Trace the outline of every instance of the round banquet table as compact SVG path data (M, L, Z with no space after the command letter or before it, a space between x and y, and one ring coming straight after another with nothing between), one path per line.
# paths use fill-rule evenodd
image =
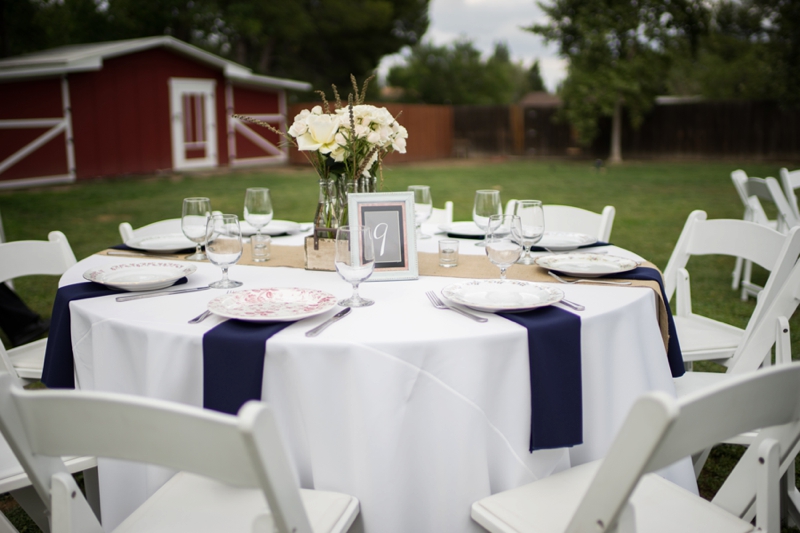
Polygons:
M566 468L603 457L634 400L645 391L675 392L656 316L655 293L651 289L589 285L560 285L568 298L586 306L580 314L584 444L569 448L528 452L531 407L526 329L508 320L486 312L487 323L479 324L456 313L432 308L424 293L439 290L459 280L445 277L421 277L417 280L363 283L360 292L377 303L358 309L314 339L303 334L332 315L337 309L294 323L266 341L262 399L272 404L302 487L345 492L361 500L360 526L369 533L483 531L470 518L470 505L483 497L530 482ZM71 329L77 388L119 392L203 406L202 335L225 319L214 315L198 325L186 323L223 291L212 290L119 303L112 295L70 302ZM99 468L103 525L109 532L173 474L165 469L101 459ZM229 276L244 283L240 290L264 287L297 287L321 289L343 298L352 290L336 273L289 268L234 265ZM82 276L88 269L147 259L93 255L79 262L60 279L61 286L85 281ZM661 472L665 477L697 492L691 463L686 459ZM200 262L184 288L204 286L220 277L219 267ZM484 254L483 250L467 240L461 242L461 254ZM435 252L437 238L419 241L420 251ZM275 244L301 244L302 235L274 239ZM634 254L609 245L611 253L636 258Z

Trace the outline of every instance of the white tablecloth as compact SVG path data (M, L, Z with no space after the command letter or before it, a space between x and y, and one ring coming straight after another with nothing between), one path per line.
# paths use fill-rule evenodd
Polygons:
M455 281L451 278L425 277L415 281L364 283L360 293L377 301L373 307L358 309L314 339L303 334L336 311L290 325L267 342L262 397L273 405L303 487L340 491L354 495L361 501L361 518L367 533L481 531L469 518L470 503L491 494L524 484L576 464L602 457L633 402L642 392L660 390L675 394L655 314L655 296L650 289L573 285L561 285L568 298L586 305L581 328L584 426L584 444L568 449L528 452L530 424L530 393L526 331L521 326L488 313L489 322L480 325L455 313L433 309L423 292L439 290ZM208 291L119 303L112 296L71 302L72 336L78 384L81 389L123 392L202 406L202 335L222 320L215 316L198 325L187 324L221 291ZM102 460L100 469L103 524L109 531L169 477L170 473L156 468ZM237 266L231 267L230 278L244 281L243 289L273 286L313 287L345 298L352 290L336 274L295 269ZM61 286L83 281L82 274L89 268L143 259L91 256L72 268L62 277ZM683 461L664 472L669 479L697 491L689 461ZM221 276L218 267L200 263L185 288L205 285ZM466 240L461 253L484 253ZM433 251L436 239L421 241L420 249Z

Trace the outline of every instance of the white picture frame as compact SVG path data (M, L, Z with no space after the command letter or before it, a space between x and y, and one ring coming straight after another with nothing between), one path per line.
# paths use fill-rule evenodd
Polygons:
M372 228L375 251L375 270L367 281L411 280L418 279L419 275L416 242L413 192L401 192L373 193L353 193L349 195L348 204L349 215L348 223L352 225L366 225Z

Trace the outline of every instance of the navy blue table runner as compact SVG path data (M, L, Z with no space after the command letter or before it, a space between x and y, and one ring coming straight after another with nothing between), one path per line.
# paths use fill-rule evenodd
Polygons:
M558 307L551 306L520 313L497 313L505 318L527 328L530 371L531 405L531 426L529 451L573 446L583 443L581 352L581 318L577 315Z
M71 320L69 306L71 301L129 292L90 282L77 283L58 288L52 311L50 328L45 353L42 381L48 388L74 388L74 364L71 337ZM177 281L175 285L183 284L188 281L185 277Z
M668 323L668 337L667 355L671 372L673 377L680 377L685 373L685 369L679 342L670 305L664 289L661 273L656 269L648 267L637 267L636 269L623 273L607 275L606 278L652 281L658 282L661 290L661 295L665 305Z
M227 320L205 333L203 337L203 407L230 414L236 414L241 406L250 399L261 399L263 371L266 343L269 338L295 322L252 323L235 320Z

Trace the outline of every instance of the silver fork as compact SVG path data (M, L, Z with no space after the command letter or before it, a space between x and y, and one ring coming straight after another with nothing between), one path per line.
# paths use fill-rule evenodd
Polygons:
M204 311L204 312L188 321L189 324L195 324L199 323L203 321L211 315L213 313L209 310ZM226 292L229 294L235 291L230 290Z
M426 295L435 308L442 309L451 310L459 313L478 322L484 323L488 321L488 319L474 315L456 307L451 307L447 305L442 301L438 297L433 291L427 291Z
M594 279L585 279L567 280L562 278L556 274L552 271L548 271L548 274L558 280L559 282L567 284L584 283L593 283L598 284L617 285L624 286L631 285L631 281L610 281Z

